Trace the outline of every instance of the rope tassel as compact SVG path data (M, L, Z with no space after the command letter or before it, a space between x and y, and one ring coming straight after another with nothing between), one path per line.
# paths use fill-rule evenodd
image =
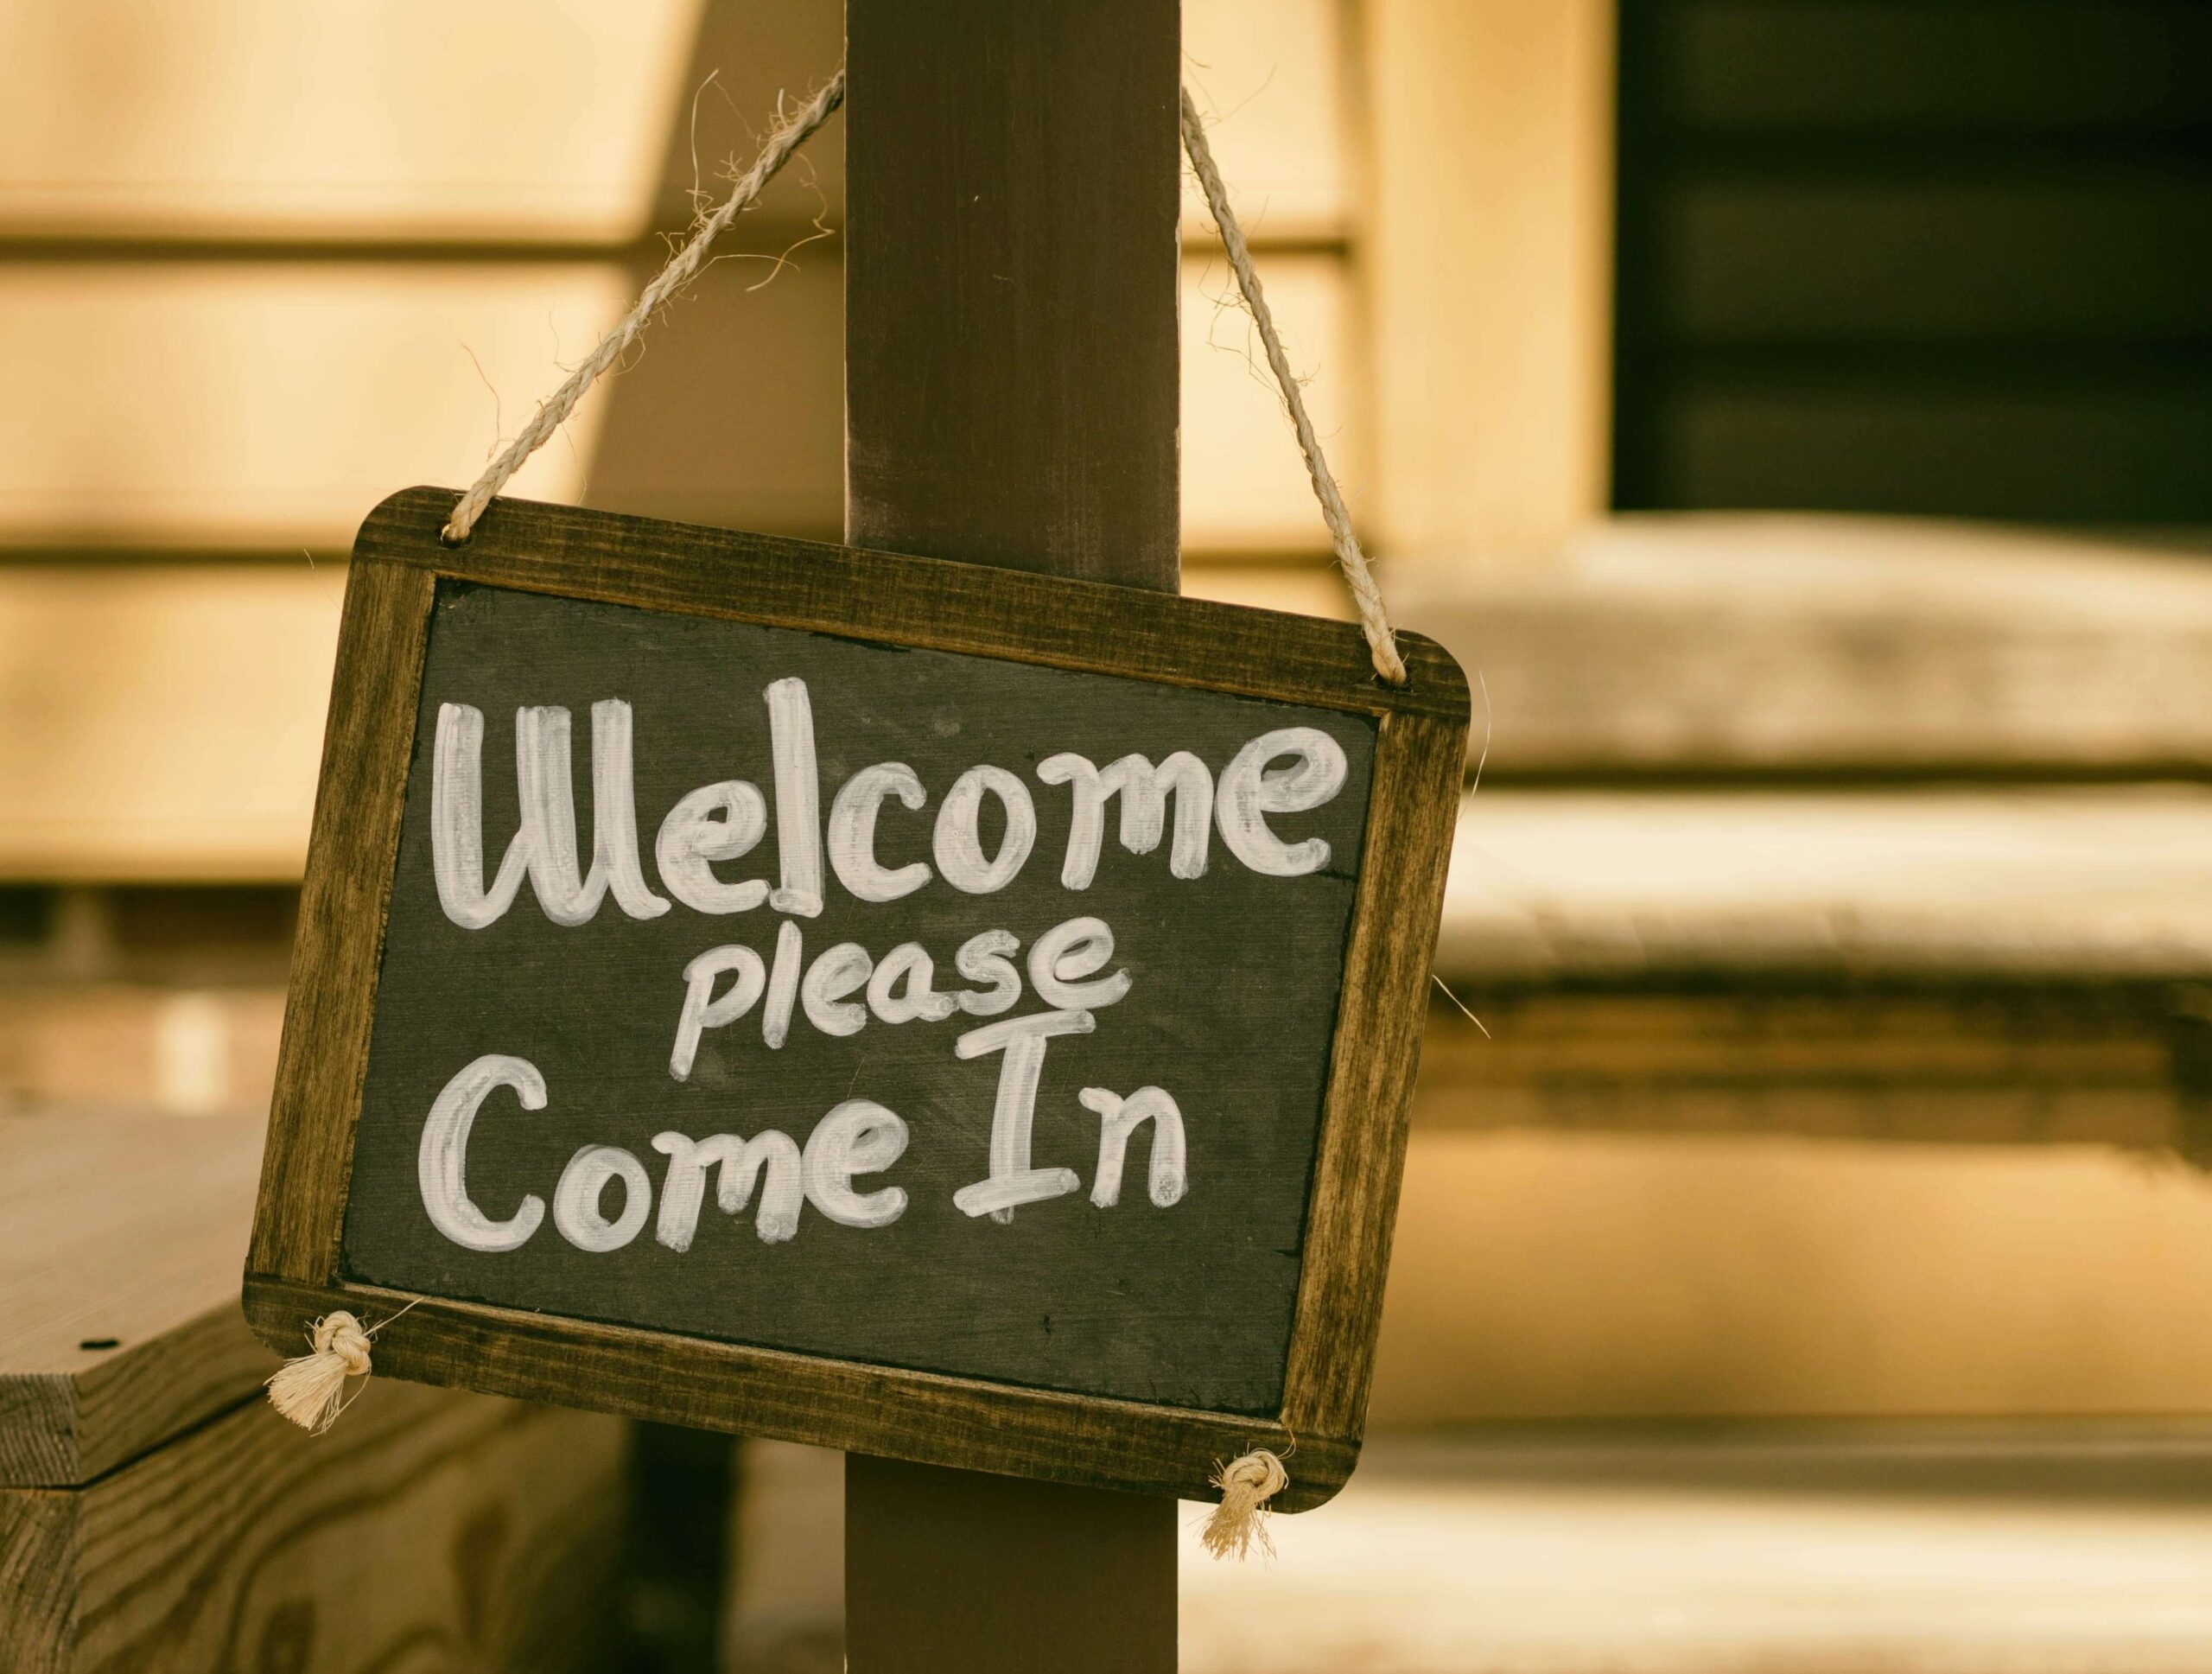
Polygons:
M348 1403L343 1394L349 1378L368 1377L372 1371L372 1340L377 1332L417 1303L411 1302L375 1327L365 1327L353 1313L339 1310L314 1321L307 1332L312 1353L289 1359L266 1382L270 1403L286 1418L318 1435L328 1429Z
M1275 1549L1266 1530L1267 1501L1288 1485L1288 1474L1278 1456L1268 1449L1253 1451L1217 1469L1210 1481L1224 1496L1200 1532L1202 1544L1215 1558L1246 1558L1255 1543L1265 1556L1274 1557Z

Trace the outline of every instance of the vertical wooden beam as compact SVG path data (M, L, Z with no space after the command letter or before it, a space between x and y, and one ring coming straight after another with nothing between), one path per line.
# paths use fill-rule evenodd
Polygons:
M847 538L855 544L1172 590L1177 588L1179 0L974 0L951 10L895 0L848 0ZM853 1456L847 1465L847 1656L855 1674L1047 1669L1053 1674L1160 1674L1175 1667L1175 1503Z
M846 1471L846 1653L852 1674L1168 1674L1177 1666L1175 1501L849 1455Z
M848 0L847 536L854 544L1173 590L1177 588L1179 0L968 0L956 9L915 5L909 0Z

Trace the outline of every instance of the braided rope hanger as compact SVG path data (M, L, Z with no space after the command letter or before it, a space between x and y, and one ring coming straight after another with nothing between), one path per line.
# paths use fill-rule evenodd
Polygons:
M460 500L442 533L448 545L465 544L488 504L526 460L566 421L585 393L632 346L659 307L694 278L704 265L709 247L751 205L796 152L844 101L847 83L842 67L814 95L777 119L753 165L646 287L626 314L534 413L521 432L494 458ZM1187 88L1180 92L1179 121L1182 141L1206 200L1290 419L1377 675L1393 685L1405 685L1408 673L1396 646L1382 597L1307 412L1247 245L1205 137L1202 121Z

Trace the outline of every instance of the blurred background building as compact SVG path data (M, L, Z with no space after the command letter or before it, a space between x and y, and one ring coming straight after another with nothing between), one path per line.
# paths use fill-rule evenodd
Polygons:
M1374 1466L1338 1507L1285 1527L1278 1569L1187 1580L1186 1663L1195 1668L2212 1667L2212 10L2171 0L1185 0L1186 65L1337 467L1399 611L1484 674L1490 722L1458 853L1382 1351ZM0 19L0 1098L6 1107L246 1111L265 1103L351 531L393 487L465 481L622 309L776 102L838 61L836 0L13 1ZM824 539L842 528L841 134L833 124L515 493ZM1196 194L1186 196L1182 448L1185 590L1313 613L1343 609L1301 468ZM835 1642L834 1461L758 1449L731 1530L730 1643L757 1658Z

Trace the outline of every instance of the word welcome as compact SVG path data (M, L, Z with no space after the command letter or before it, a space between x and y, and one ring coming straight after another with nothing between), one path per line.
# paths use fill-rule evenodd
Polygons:
M523 706L514 720L519 823L489 884L486 885L481 786L484 714L468 704L441 703L433 747L431 831L435 884L445 916L467 930L488 927L510 908L526 875L547 918L563 926L588 922L610 893L622 912L641 920L668 913L671 898L703 914L733 914L766 906L791 916L815 917L824 909L825 867L853 898L874 904L899 900L939 877L959 891L982 896L1005 888L1031 859L1039 824L1027 783L1001 766L981 763L959 774L938 802L925 859L883 859L877 832L887 802L919 813L930 794L909 765L886 761L861 768L836 791L824 823L810 699L804 680L788 677L766 686L777 845L777 879L725 880L714 868L747 857L767 835L768 803L754 782L735 778L701 786L681 797L661 820L652 850L664 896L645 877L633 788L632 708L619 698L592 704L593 843L589 868L581 866L572 779L571 714L563 706ZM1197 754L1179 749L1157 764L1137 754L1101 766L1074 752L1050 754L1034 770L1041 784L1066 787L1072 806L1060 882L1072 891L1090 887L1105 840L1108 802L1119 798L1118 840L1129 853L1152 853L1166 837L1171 875L1181 880L1204 876L1214 834L1242 865L1267 876L1300 877L1326 866L1330 844L1319 837L1286 843L1268 824L1268 815L1314 810L1335 798L1347 777L1342 747L1319 729L1290 726L1252 737L1216 778ZM985 853L981 817L986 797L998 803L1004 822L995 853Z

